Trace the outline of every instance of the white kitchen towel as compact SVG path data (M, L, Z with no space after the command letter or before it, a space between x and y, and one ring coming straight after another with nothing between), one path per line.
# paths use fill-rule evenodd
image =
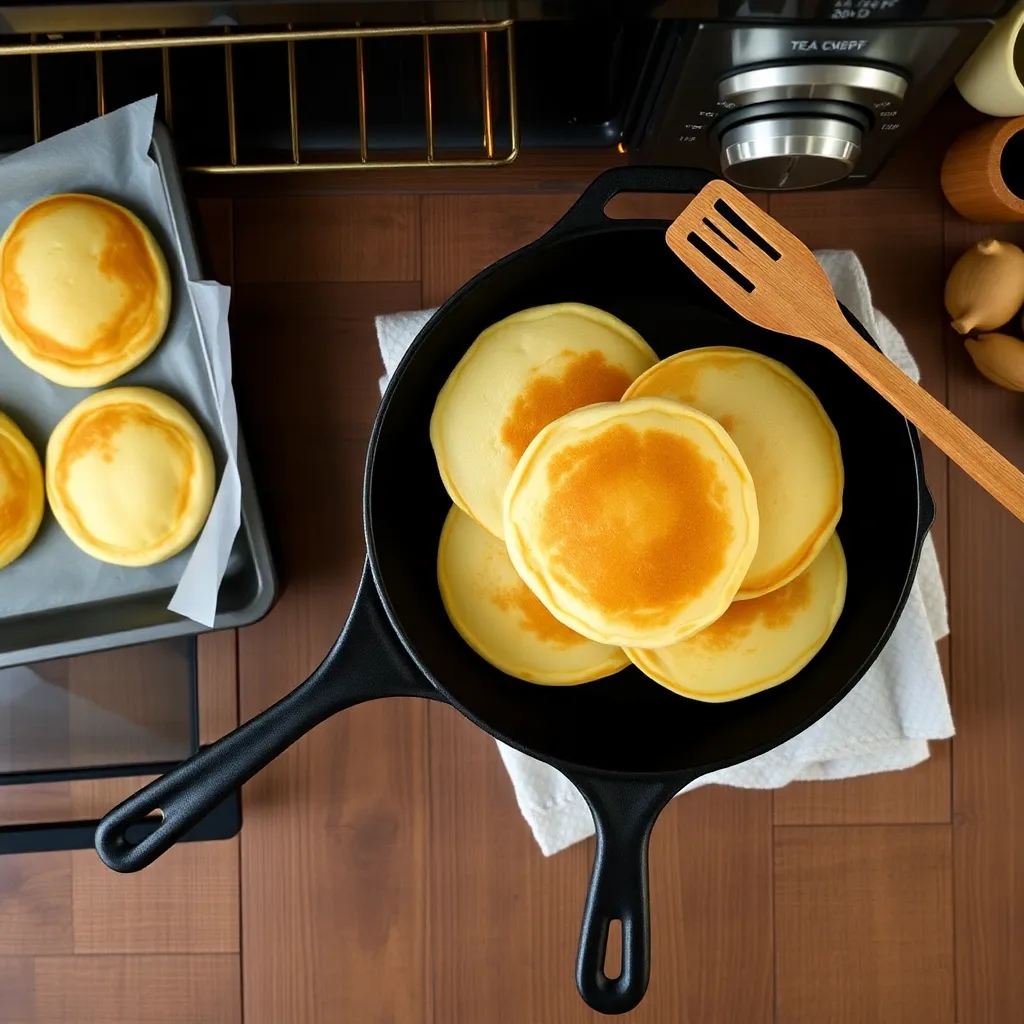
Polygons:
M949 738L953 733L953 722L935 643L949 632L946 600L933 541L929 536L924 545L916 582L896 629L877 660L850 693L827 715L796 737L761 756L700 778L687 789L713 783L749 788L778 788L797 780L834 779L911 767L929 757L928 740ZM590 812L578 790L557 770L500 743L499 752L511 778L519 807L544 855L550 855L594 833ZM837 295L873 336L885 355L916 381L920 372L900 334L889 320L873 307L869 286L859 258L851 251L827 250L815 254L831 280ZM433 310L379 316L376 321L380 349L386 371L382 387Z

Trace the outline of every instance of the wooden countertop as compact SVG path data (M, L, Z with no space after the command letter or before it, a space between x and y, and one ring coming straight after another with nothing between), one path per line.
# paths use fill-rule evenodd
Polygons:
M453 1024L561 1024L599 1020L575 994L573 962L592 843L542 858L521 818L492 740L448 708L409 699L360 706L320 726L247 786L240 839L179 847L143 874L122 879L105 871L90 851L0 859L0 1022L37 1021ZM863 1024L1010 1024L1024 1012L1024 585L1024 529L930 448L927 469L939 510L935 536L950 595L951 639L941 645L959 735L915 770L857 780L793 785L775 794L707 787L672 803L654 831L651 855L654 963L649 995L628 1020L664 1024ZM242 421L283 579L282 598L267 619L210 649L207 671L230 691L237 665L240 713L246 719L289 690L316 665L344 623L363 559L359 493L366 441L379 397L373 315L437 304L481 267L544 232L605 161L600 155L526 156L506 171L193 181L214 273L232 283L235 374ZM903 333L923 369L925 385L1018 465L1024 465L1024 397L997 389L978 375L946 322L941 299L946 268L970 242L989 233L1024 244L1024 227L966 224L943 203L936 170L946 143L971 115L947 103L869 189L771 196L769 210L813 247L853 248L867 269L877 304ZM634 211L671 216L676 200L623 200Z

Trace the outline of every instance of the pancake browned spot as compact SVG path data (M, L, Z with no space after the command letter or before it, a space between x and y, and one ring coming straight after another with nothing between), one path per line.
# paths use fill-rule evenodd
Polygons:
M116 204L92 195L62 194L44 198L20 213L0 240L0 334L18 359L55 383L76 387L92 387L106 384L143 361L163 338L170 309L170 280L164 257L148 229L133 213Z
M758 353L739 348L713 347L683 351L659 363L632 384L624 399L648 396L667 397L703 411L721 423L738 446L755 482L760 516L759 547L737 597L743 599L760 596L793 580L811 563L830 538L841 514L844 476L838 436L826 412L811 390L787 366Z
M753 484L739 451L719 424L698 411L669 400L656 398L586 407L566 415L541 431L522 456L505 496L505 538L513 564L536 595L558 620L598 642L655 648L676 642L715 620L730 604L757 548L758 516Z
M92 395L73 408L56 427L47 446L46 485L50 505L58 521L75 545L99 560L126 566L148 566L169 558L191 543L205 522L214 498L214 466L209 446L198 424L178 402L154 390L143 388L115 388Z
M502 497L516 463L534 437L547 424L574 409L598 402L617 401L632 381L656 362L657 356L632 328L605 311L577 303L563 303L522 310L487 328L471 343L439 392L431 419L430 436L442 480L453 502L498 537L502 536Z
M573 631L553 617L517 575L503 543L453 505L443 527L439 545L437 569L439 588L450 620L462 637L478 654L505 673L530 682L552 685L570 685L597 679L622 669L629 663L620 648L596 643Z
M39 458L31 444L14 421L0 413L0 568L10 564L26 550L34 538L42 521L44 502L43 473Z
M673 617L679 607L703 593L723 571L735 530L716 461L703 455L696 441L666 430L637 430L625 423L615 424L590 439L569 445L551 457L548 467L549 489L539 539L550 554L551 571L583 600L597 604L606 615L627 617L637 628L658 627Z
M809 567L792 582L763 596L733 603L718 620L694 635L674 645L656 650L627 649L628 656L646 675L679 694L704 701L726 701L741 698L779 684L793 677L821 650L840 617L845 599L847 575L845 558L838 537L834 534Z
M556 374L541 373L533 377L516 397L509 412L501 426L501 439L508 451L513 466L539 431L549 423L571 411L591 404L620 400L632 381L631 375L621 368L610 363L602 351L576 353L567 350L561 354L563 360Z

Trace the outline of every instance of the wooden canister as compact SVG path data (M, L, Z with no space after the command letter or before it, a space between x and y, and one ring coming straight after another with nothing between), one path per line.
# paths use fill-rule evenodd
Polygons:
M962 216L970 220L986 222L1024 221L1024 116L1008 119L990 121L961 135L948 149L941 168L941 186L948 201Z

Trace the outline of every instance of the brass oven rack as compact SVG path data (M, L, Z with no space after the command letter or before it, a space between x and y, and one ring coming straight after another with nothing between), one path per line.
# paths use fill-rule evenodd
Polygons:
M513 20L491 22L410 26L296 29L291 26L278 30L254 31L225 31L214 33L106 38L96 32L93 39L71 40L53 37L0 46L0 56L26 56L30 57L33 133L34 142L41 139L39 56L86 53L95 54L96 105L98 114L106 113L103 54L114 51L161 50L162 65L162 95L165 119L173 132L174 112L170 50L194 47L223 47L229 163L194 166L190 170L216 174L428 168L433 167L499 167L511 163L518 156L520 138L517 106ZM358 159L320 161L303 159L301 137L296 50L297 43L326 40L355 40L359 143ZM421 37L423 47L425 152L421 158L372 156L368 142L364 40L389 37ZM237 45L283 43L287 50L287 60L291 162L255 163L240 162L235 97L234 49ZM479 35L481 74L482 123L480 152L448 157L438 154L435 139L431 46L432 36ZM491 42L504 40L507 64L508 148L502 153L497 152L491 61Z

